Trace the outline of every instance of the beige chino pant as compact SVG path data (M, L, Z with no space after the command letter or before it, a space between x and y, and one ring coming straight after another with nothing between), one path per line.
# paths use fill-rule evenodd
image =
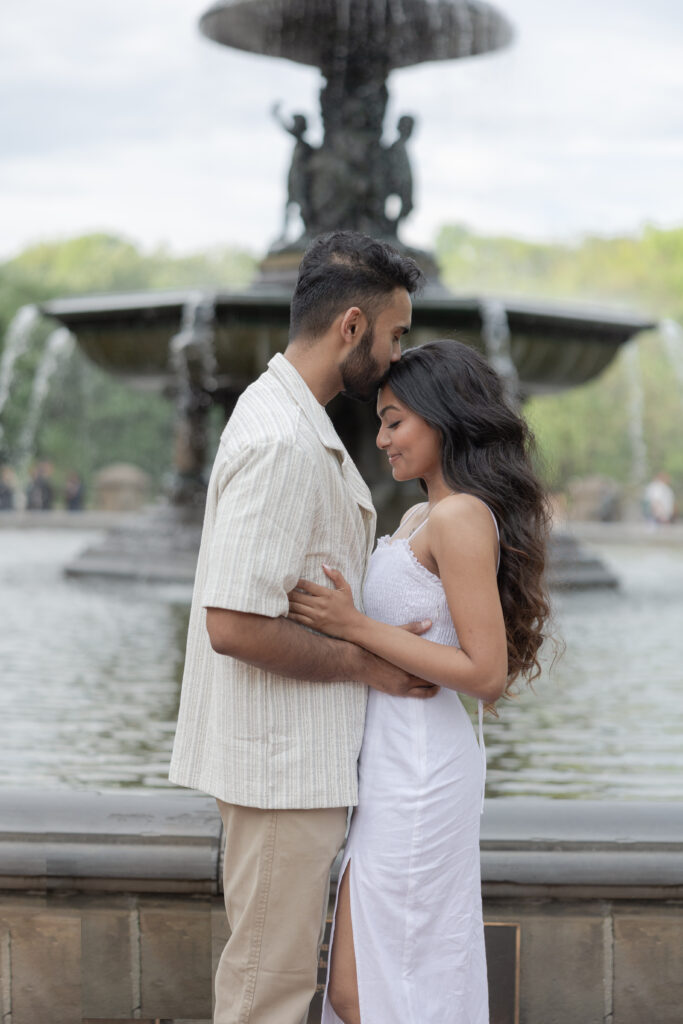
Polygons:
M345 839L347 808L300 810L262 810L217 801L225 832L224 897L231 934L220 959L215 978L216 1002L213 1024L305 1024L316 986L318 958L324 930L331 866Z

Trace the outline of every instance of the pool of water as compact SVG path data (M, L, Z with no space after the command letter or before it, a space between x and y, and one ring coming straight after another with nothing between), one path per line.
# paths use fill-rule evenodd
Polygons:
M190 589L67 579L62 567L97 536L90 532L1 529L0 534L0 784L80 788L164 788L177 711L190 597ZM600 550L623 582L619 592L568 594L557 598L557 626L566 643L566 654L528 691L501 705L499 719L489 719L485 727L489 766L487 796L540 795L560 798L683 799L683 549L609 545Z

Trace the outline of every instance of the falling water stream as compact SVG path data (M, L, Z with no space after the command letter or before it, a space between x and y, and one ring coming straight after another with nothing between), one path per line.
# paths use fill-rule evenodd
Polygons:
M629 391L628 400L628 428L631 447L631 483L635 491L640 491L646 482L648 475L648 455L644 429L644 395L639 351L637 342L632 342L624 349L624 363L626 368Z
M683 326L671 319L663 319L659 325L661 337L669 359L670 364L679 384L681 401L683 404Z
M18 464L19 478L23 482L30 462L35 454L35 444L43 405L48 394L53 376L60 362L68 357L73 351L75 340L67 328L57 328L47 338L41 359L35 373L26 417L18 446Z
M494 299L484 299L480 304L480 314L482 322L481 333L488 361L502 379L507 400L514 407L519 403L519 383L518 374L511 353L511 339L506 309L501 301Z
M40 316L38 309L31 304L20 308L12 319L6 332L0 363L0 442L5 434L1 418L10 395L16 362L27 349L35 326Z
M184 403L192 401L191 395L197 387L209 393L214 390L216 383L216 360L214 344L215 298L213 293L195 292L183 307L180 332L173 336L169 344L170 361L179 381L179 394Z

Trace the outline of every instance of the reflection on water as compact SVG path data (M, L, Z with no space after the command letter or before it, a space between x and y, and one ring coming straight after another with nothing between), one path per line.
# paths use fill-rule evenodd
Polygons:
M500 719L486 726L489 761L487 794L629 799L683 799L683 551L674 549L605 546L600 552L619 577L622 588L616 592L569 594L556 597L557 623L566 643L566 653L535 687L536 694L525 692L518 700L502 705Z
M105 787L167 786L167 768L177 710L190 596L188 590L66 579L61 567L95 538L92 533L0 530L0 783Z
M109 788L164 786L175 724L190 597L188 589L65 579L61 567L94 538L89 532L0 531L0 784ZM675 550L606 547L602 552L623 581L621 592L565 595L558 599L558 621L567 645L566 654L531 692L501 706L499 720L487 720L488 796L528 794L576 798L683 799L683 551Z

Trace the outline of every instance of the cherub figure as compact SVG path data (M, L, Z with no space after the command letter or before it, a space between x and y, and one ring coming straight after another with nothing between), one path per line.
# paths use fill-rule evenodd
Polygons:
M406 144L414 129L415 119L409 115L404 115L399 118L397 125L398 137L385 151L387 182L387 196L396 195L401 203L395 218L391 218L396 225L413 210L413 183L412 172Z
M287 180L287 198L285 210L282 239L286 239L293 207L298 207L301 218L307 228L310 220L310 159L315 149L304 139L308 126L306 117L299 113L292 115L291 122L287 122L280 113L280 104L276 103L272 109L272 113L277 122L296 140Z

